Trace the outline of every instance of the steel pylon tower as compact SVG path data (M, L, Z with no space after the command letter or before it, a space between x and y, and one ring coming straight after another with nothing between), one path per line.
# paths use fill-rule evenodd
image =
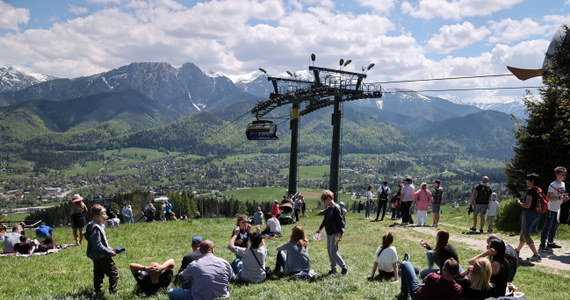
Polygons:
M374 64L362 68L362 73L345 71L341 69L346 66L352 61L340 59L340 69L309 66L309 70L313 72L313 80L302 80L294 78L268 77L272 84L274 90L270 95L268 100L259 102L255 107L251 109L251 113L259 120L274 109L278 107L291 104L291 120L290 124L291 134L291 148L288 192L293 195L297 190L297 165L299 117L328 106L334 106L331 122L333 130L329 179L329 189L334 193L337 203L339 198L338 192L340 187L339 182L340 154L341 126L342 119L341 102L370 98L380 98L382 94L380 84L367 84L362 81L367 77L366 72L372 68ZM311 58L314 62L314 54Z

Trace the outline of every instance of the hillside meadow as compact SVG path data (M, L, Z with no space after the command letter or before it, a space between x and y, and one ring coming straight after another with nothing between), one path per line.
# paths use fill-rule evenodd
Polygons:
M400 260L405 252L411 254L411 261L421 269L426 266L424 249L416 241L422 239L434 244L436 229L430 228L390 227L395 221L371 222L362 219L362 215L349 213L347 220L347 231L340 247L340 252L350 268L348 275L323 276L329 269L325 240L311 242L309 248L312 267L320 276L314 283L286 278L274 279L258 285L232 284L230 291L232 299L355 299L391 299L399 290L399 285L388 281L369 281L365 278L370 275L373 253L378 246L382 235L391 230L395 235L395 242ZM201 220L143 223L107 229L108 238L112 247L126 246L127 253L114 258L121 272L118 294L114 295L105 294L105 299L137 299L142 296L136 293L135 281L128 269L129 263L134 262L145 264L155 261L161 262L173 257L178 264L190 249L192 235L201 235L216 242L216 254L230 261L235 257L226 248L232 229L235 225L235 219L201 219ZM86 243L50 255L31 257L10 257L0 258L0 299L83 299L92 297L92 263L85 255ZM533 267L520 267L514 282L529 299L569 299L570 295L566 285L570 272L538 265ZM465 265L467 260L485 249L484 235L474 237L475 242L466 243L460 229L467 221L461 213L446 207L442 216L443 224L438 228L449 230L452 236L451 240L459 254L461 264ZM275 248L286 241L292 225L283 226L284 237L267 240L268 252L267 266L273 267L275 262ZM316 230L322 218L313 212L300 220L299 225L304 226L309 234ZM57 228L54 233L57 243L71 243L72 237L70 228ZM150 299L167 299L166 293L162 293Z

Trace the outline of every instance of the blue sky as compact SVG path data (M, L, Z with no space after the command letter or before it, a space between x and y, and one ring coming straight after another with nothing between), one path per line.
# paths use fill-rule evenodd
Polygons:
M561 24L570 20L570 0L346 0L219 0L215 1L175 0L146 1L142 0L0 0L0 66L20 65L37 72L60 77L76 77L102 72L136 61L165 61L177 67L186 62L193 62L209 73L222 73L235 80L258 75L257 69L262 66L272 74L280 74L286 70L297 71L307 70L310 53L317 53L317 65L333 67L342 58L354 60L347 68L356 70L375 61L376 67L369 72L369 81L380 81L507 73L506 65L528 68L539 68L552 35ZM437 89L473 87L530 86L540 85L540 78L522 82L512 78L485 79L388 85L384 88ZM436 95L468 101L508 101L520 98L524 90L451 93L442 92Z

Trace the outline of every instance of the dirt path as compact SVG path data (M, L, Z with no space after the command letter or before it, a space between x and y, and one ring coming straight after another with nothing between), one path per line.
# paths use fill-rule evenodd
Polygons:
M543 271L560 275L560 273L554 270L570 271L570 255L563 252L570 249L570 241L559 241L555 241L563 247L559 249L554 249L553 253L541 252L542 262L534 264L537 266ZM482 251L485 249L487 234L462 234L450 233L450 240L455 244L459 242L468 248L473 250ZM421 233L431 235L435 238L438 229L434 227L405 227ZM502 239L515 248L518 244L518 236L513 237L507 236L501 236ZM532 256L532 251L526 246L522 248L520 257L525 258ZM458 228L462 228L453 224L441 223L441 225Z

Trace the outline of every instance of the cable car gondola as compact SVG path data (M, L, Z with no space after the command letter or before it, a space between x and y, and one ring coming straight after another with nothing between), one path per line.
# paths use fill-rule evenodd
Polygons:
M277 140L278 138L276 135L277 126L271 121L265 120L257 120L248 125L246 132L247 140Z

